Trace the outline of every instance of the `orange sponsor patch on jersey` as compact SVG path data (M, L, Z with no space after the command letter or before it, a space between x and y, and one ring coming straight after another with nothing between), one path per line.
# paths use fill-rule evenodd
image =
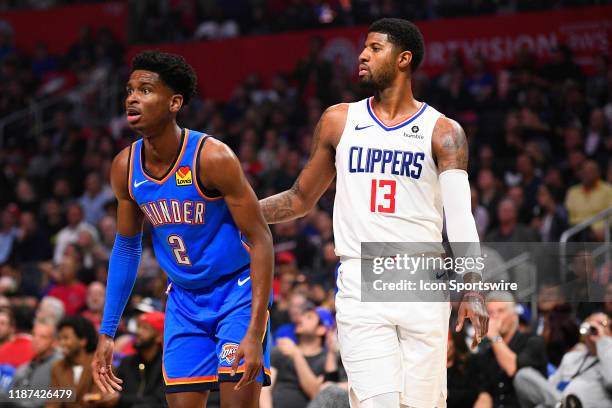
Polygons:
M192 185L193 183L193 179L191 170L189 166L181 166L183 167L179 167L175 174L176 180L176 185L179 186Z

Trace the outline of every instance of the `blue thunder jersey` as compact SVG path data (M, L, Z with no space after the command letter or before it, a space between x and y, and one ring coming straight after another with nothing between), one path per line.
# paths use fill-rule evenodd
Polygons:
M224 199L220 196L214 197L200 185L197 176L199 169L198 159L207 135L184 128L178 155L174 163L165 175L159 179L147 174L143 164L145 160L142 138L131 145L128 181L130 194L152 226L153 247L158 262L173 283L188 289L202 289L212 287L222 280L239 273L250 264L249 247L245 242L231 215Z

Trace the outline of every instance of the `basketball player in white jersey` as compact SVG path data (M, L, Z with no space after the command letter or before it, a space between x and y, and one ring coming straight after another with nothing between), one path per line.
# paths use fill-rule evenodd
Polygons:
M465 133L457 122L445 117L426 103L414 99L410 78L423 59L424 47L422 35L414 24L401 19L381 19L370 26L363 51L359 57L359 81L374 88L374 96L358 102L332 106L324 112L314 132L311 157L291 189L260 201L268 223L284 222L304 215L311 210L336 175L337 181L333 220L336 250L341 262L338 271L336 305L340 351L348 376L351 407L380 408L416 407L427 408L446 406L446 354L450 308L448 302L428 303L366 303L361 301L360 282L361 242L442 242L443 213L446 218L448 238L452 242L479 242L470 204L471 198L467 173L468 149ZM456 330L460 329L466 316L475 328L475 344L487 333L488 319L481 294L468 291L462 298ZM464 280L479 281L480 274L472 272L464 275Z

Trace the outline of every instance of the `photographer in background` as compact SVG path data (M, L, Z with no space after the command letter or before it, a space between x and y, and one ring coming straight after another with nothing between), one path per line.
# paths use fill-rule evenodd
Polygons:
M518 370L513 383L522 408L537 406L553 407L559 402L563 402L566 406L577 407L602 408L612 406L612 335L609 318L603 313L594 313L585 320L580 327L583 343L578 345L571 351L565 354L557 371L547 380L537 371L529 367Z

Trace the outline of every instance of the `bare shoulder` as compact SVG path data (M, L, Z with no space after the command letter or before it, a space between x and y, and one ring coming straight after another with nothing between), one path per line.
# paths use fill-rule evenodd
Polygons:
M205 167L209 169L229 163L233 161L237 161L237 158L233 151L223 142L213 137L208 137L204 143L199 159L200 166Z
M131 146L128 146L123 149L114 157L111 168L111 185L118 198L128 195L128 181L127 179L129 171L130 154Z
M200 168L198 174L201 183L207 188L220 190L221 192L225 191L228 185L238 182L242 179L242 169L239 160L231 148L221 141L212 137L208 137L205 141L198 159Z
M314 133L318 132L321 139L331 144L335 148L339 141L345 126L347 117L349 104L347 103L342 103L333 105L327 108L322 115L319 123Z
M468 150L467 139L464 131L458 122L442 115L436 122L432 135L432 147L438 166L439 173L451 169L458 169L467 170L468 158Z

